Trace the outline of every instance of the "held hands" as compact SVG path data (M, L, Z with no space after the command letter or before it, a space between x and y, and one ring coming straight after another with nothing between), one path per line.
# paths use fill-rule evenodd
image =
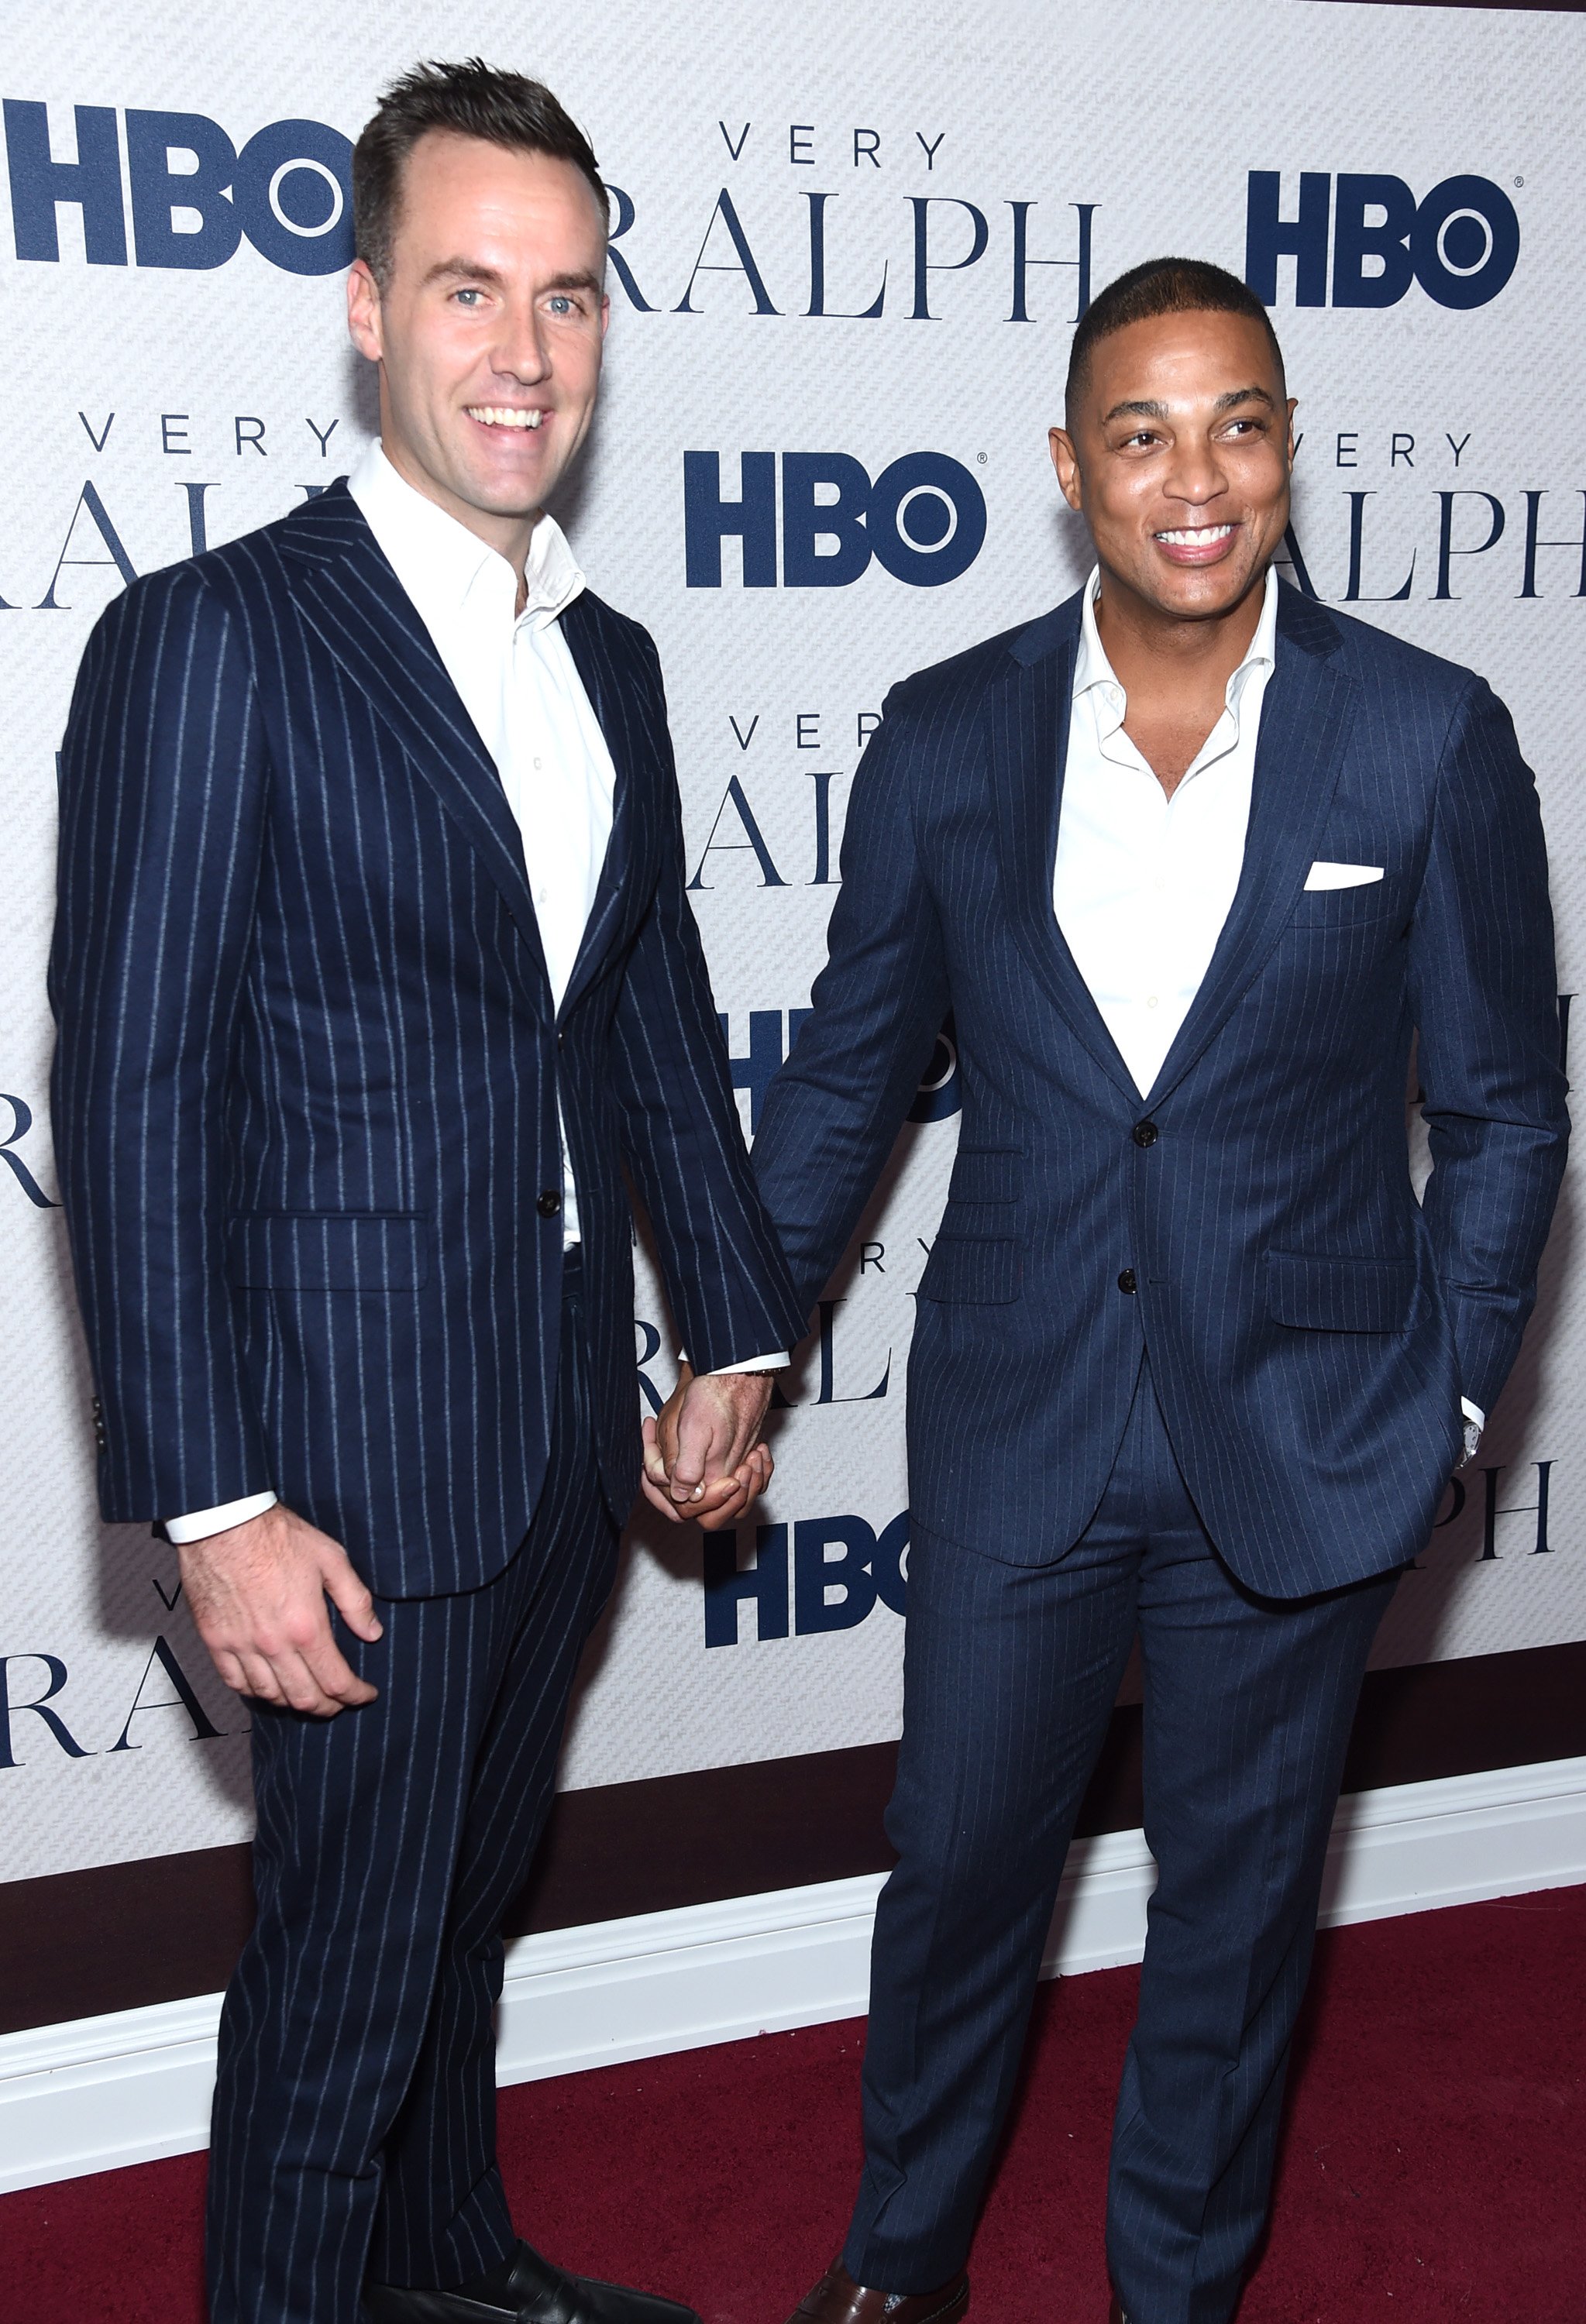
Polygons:
M674 1524L693 1517L705 1530L718 1530L737 1521L769 1482L774 1465L768 1447L757 1441L770 1398L772 1376L765 1373L695 1375L684 1363L675 1389L658 1418L644 1420L644 1494Z
M235 1692L324 1719L373 1700L378 1691L355 1674L335 1642L327 1609L327 1595L354 1635L372 1644L383 1634L372 1598L340 1545L279 1504L244 1523L180 1549L181 1581L196 1626L223 1682Z

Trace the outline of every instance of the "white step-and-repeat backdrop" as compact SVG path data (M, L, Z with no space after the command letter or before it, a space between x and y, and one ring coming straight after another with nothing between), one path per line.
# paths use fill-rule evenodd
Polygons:
M821 964L851 775L890 681L1066 595L1086 566L1046 459L1074 319L1090 292L1132 263L1170 250L1217 259L1270 300L1301 409L1292 576L1320 596L1483 670L1510 703L1539 778L1553 852L1564 1025L1586 939L1579 772L1586 475L1572 412L1586 350L1579 289L1586 217L1580 152L1586 31L1577 18L1400 6L1014 0L997 5L618 0L511 21L468 0L440 12L403 0L204 11L149 0L117 12L12 0L5 44L0 671L5 803L0 913L0 1878L217 1845L248 1831L245 1711L216 1683L184 1614L172 1551L95 1517L89 1399L51 1162L44 962L51 922L57 749L76 663L95 615L130 578L276 517L346 470L371 424L372 394L342 327L350 144L383 81L419 56L478 53L546 78L590 131L616 204L607 385L589 456L561 512L595 586L655 631L670 681L692 877L748 1131ZM914 1291L941 1205L957 1129L954 1060L947 1044L792 1385L758 1549L637 1535L614 1612L591 1656L564 1774L578 1787L879 1740L897 1732L907 1558L901 1397ZM1586 1636L1586 1309L1567 1194L1522 1368L1379 1642L1388 1665L1517 1648ZM641 1273L638 1395L666 1393L673 1343L652 1279Z

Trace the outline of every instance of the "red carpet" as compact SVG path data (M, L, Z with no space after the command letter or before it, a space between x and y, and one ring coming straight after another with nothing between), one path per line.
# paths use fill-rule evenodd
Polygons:
M1586 1887L1374 1923L1324 1937L1298 2061L1270 2245L1240 2310L1240 2324L1586 2323ZM503 2159L521 2227L542 2248L584 2270L688 2296L711 2324L780 2324L839 2244L856 2167L856 2098L862 2024L852 2023L519 2088L502 2098ZM983 2324L1101 2324L1106 2311L1101 2232L1107 2119L1135 1998L1134 1971L1072 1979L1044 1992L1021 2107L973 2258L973 2314ZM192 2156L0 2198L0 2310L9 2324L199 2324L198 2254L203 2158Z

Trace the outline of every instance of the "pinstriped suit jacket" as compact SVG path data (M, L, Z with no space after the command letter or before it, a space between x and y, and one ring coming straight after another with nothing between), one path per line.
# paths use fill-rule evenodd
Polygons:
M1423 1546L1460 1444L1460 1394L1489 1411L1517 1354L1563 1169L1567 1133L1545 851L1535 794L1506 711L1472 675L1284 590L1261 724L1242 879L1206 977L1152 1090L1141 1100L1054 918L1053 872L1081 599L896 687L853 789L827 964L792 1056L768 1093L753 1161L804 1301L816 1297L857 1221L949 1004L956 1016L964 1115L947 1206L921 1283L908 1387L911 1507L925 1527L1018 1563L1056 1558L1079 1536L1102 1496L1127 1416L1143 1333L1176 1453L1209 1529L1235 1572L1261 1592L1294 1597L1396 1567ZM1403 1102L1415 1028L1435 1167L1423 1211L1407 1176ZM1381 882L1306 893L1315 859L1381 866Z
M541 1190L559 1190L558 1089L579 1190L599 1457L613 1510L624 1517L636 1488L638 1441L625 1158L650 1211L684 1343L704 1369L791 1343L805 1321L750 1174L699 941L685 894L680 819L657 656L646 632L586 594L562 618L617 768L613 833L584 943L559 1012L552 1009L518 830L496 774L420 619L341 484L276 525L133 585L99 622L85 654L63 750L59 905L50 984L59 1030L53 1087L55 1139L80 1302L104 1415L99 1493L106 1519L152 1519L269 1489L340 1541L383 1595L466 1589L499 1570L522 1536L544 1474L557 1372L562 1222L536 1209Z

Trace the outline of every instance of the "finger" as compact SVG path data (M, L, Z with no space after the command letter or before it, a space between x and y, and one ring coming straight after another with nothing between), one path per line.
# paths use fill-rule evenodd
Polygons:
M299 1714L321 1717L331 1715L342 1707L321 1685L300 1651L292 1648L283 1648L271 1657L273 1674L285 1704Z
M684 1401L678 1425L678 1450L671 1470L672 1496L679 1501L691 1501L700 1497L699 1490L706 1476L730 1473L733 1465L725 1457L730 1446L714 1398L692 1393Z
M262 1702L281 1706L284 1700L270 1661L261 1654L244 1649L236 1657L244 1680L243 1692Z
M684 1363L679 1369L677 1385L659 1415L658 1431L662 1457L669 1472L677 1458L678 1417L694 1375L690 1367Z
M675 1525L680 1524L685 1520L671 1499L669 1489L662 1484L653 1482L647 1473L641 1480L641 1490L646 1500L667 1517L669 1522Z
M762 1448L757 1448L734 1473L734 1493L698 1518L705 1530L715 1531L738 1521L749 1512L770 1480L771 1466L769 1454L765 1454Z
M664 1487L667 1478L667 1465L659 1442L657 1425L653 1418L646 1417L641 1425L643 1446L642 1462L645 1479L659 1487Z
M211 1659L217 1674L227 1688L241 1694L246 1694L250 1690L239 1659L235 1654L226 1649L211 1652Z
M328 1552L321 1557L323 1586L346 1624L355 1635L372 1644L383 1636L383 1627L375 1609L373 1595L339 1545L336 1545L333 1554Z
M721 1530L737 1522L752 1504L755 1494L745 1487L734 1488L731 1497L704 1512L696 1512L696 1520L703 1530L714 1532Z
M373 1700L378 1690L356 1674L338 1648L327 1623L323 1634L300 1651L300 1657L311 1681L332 1704L338 1706L357 1706Z

